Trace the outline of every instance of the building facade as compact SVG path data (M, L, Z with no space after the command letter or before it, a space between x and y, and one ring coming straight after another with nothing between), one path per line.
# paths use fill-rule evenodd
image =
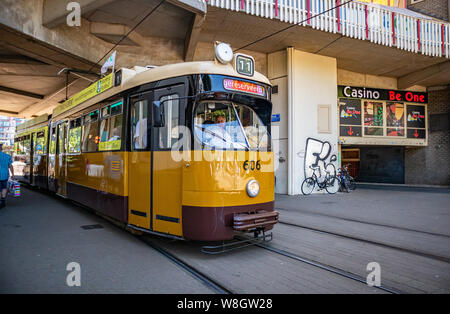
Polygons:
M12 147L14 144L14 137L16 126L17 125L24 122L26 120L10 117L4 116L0 116L0 143L1 143L6 146Z

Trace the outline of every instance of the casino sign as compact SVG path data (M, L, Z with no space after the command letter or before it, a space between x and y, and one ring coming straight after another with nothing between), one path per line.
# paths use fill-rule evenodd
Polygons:
M338 85L338 97L365 99L378 100L391 101L410 102L426 104L428 101L427 93L423 92L407 91L380 89L362 87L346 86Z

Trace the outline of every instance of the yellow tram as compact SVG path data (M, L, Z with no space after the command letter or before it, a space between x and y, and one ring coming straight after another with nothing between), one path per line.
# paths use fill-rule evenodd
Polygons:
M274 173L270 134L271 112L271 85L266 77L254 71L254 60L250 56L235 54L232 59L210 62L189 62L149 68L137 67L130 69L123 68L105 77L57 107L51 115L42 116L18 126L16 131L14 164L16 175L20 180L82 204L135 230L184 239L204 241L218 241L232 239L236 231L259 233L271 230L278 220L278 214L274 209Z

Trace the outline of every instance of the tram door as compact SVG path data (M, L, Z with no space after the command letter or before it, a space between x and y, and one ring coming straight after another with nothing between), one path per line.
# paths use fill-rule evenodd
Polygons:
M57 188L56 193L61 196L65 197L67 196L66 183L66 175L67 171L66 164L67 134L68 130L67 131L68 122L66 121L58 125L57 129L58 133L58 140L56 160L55 167L55 175L57 184Z
M129 158L129 174L128 178L129 196L129 223L134 226L159 232L182 236L181 216L182 176L182 161L176 161L171 156L171 147L179 138L179 125L184 123L184 110L179 110L186 100L179 100L185 94L184 85L177 85L166 88L158 89L130 98L131 151ZM154 100L160 101L164 109L165 123L163 127L154 127L152 116Z
M153 93L151 91L131 98L129 102L130 106L131 150L128 160L128 168L129 172L128 177L128 209L129 211L128 216L129 224L146 229L152 229L151 222L151 165L150 133L151 117L151 108Z
M153 230L162 233L169 233L173 235L182 236L182 173L183 161L178 153L172 155L172 147L179 142L181 135L180 126L185 124L184 110L186 101L185 94L185 84L179 84L170 87L154 90L154 100L160 102L162 108L164 108L164 125L161 127L152 126L152 149L153 153L152 168L152 192Z
M30 136L30 157L29 176L29 184L33 186L35 185L34 174L34 169L35 161L34 157L36 138L37 133L31 133Z

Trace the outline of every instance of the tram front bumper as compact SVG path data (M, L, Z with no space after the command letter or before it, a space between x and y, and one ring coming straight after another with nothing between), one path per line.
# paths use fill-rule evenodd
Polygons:
M251 231L256 229L260 229L267 230L277 223L279 215L277 211L267 212L269 211L261 211L254 213L250 213L234 214L234 222L233 229L237 231L246 232Z
M216 241L229 240L233 239L235 231L241 231L245 232L258 228L266 231L271 230L278 221L278 212L274 211L274 201L271 202L241 206L211 207L183 206L182 222L183 224L183 237L190 240L207 241Z

